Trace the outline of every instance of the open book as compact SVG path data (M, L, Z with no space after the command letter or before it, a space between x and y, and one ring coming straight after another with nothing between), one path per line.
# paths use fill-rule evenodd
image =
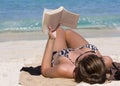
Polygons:
M58 7L60 8L52 10L48 9L44 9L42 23L42 30L45 31L48 26L50 26L55 30L56 29L58 25L64 26L72 28L76 28L77 26L78 21L79 17L79 14L74 13L67 10L63 7Z

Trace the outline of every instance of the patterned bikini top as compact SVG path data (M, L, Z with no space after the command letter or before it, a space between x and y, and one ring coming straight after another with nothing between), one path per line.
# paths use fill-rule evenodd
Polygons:
M59 55L63 56L68 58L68 54L70 51L74 51L76 49L69 48L65 49L63 49L63 50L59 52ZM96 52L97 51L98 51L97 47L91 44L87 44L79 48L75 48L77 49L88 48L92 49L91 50Z
M56 52L59 56L63 56L67 58L74 64L74 62L70 59L68 54L69 54L70 51L73 51L77 49L88 48L92 49L91 50L96 52L97 51L98 51L97 47L91 44L87 44L83 46L75 49L71 48L64 49L58 52ZM52 65L54 62L54 57L52 60Z

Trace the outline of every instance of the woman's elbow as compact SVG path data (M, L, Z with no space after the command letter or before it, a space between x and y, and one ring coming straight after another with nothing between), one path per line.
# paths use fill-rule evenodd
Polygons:
M46 75L46 70L48 69L41 67L41 73L44 77L48 77Z
M53 78L49 76L49 68L41 68L41 74L45 77L46 77Z

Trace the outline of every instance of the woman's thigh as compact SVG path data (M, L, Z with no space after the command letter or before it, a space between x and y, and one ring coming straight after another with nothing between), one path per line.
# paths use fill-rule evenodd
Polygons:
M54 50L55 51L59 51L63 49L67 48L65 37L65 31L61 28L59 27L56 31L56 37L54 47L53 51Z
M87 44L89 43L85 40L86 39L81 36L81 35L74 31L70 29L69 29L67 30L66 31L66 36L67 46L73 48L77 48L86 44Z

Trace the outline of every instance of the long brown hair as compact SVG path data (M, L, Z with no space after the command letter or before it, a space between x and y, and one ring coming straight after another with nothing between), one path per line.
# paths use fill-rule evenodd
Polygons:
M104 83L106 79L106 68L104 63L102 59L96 55L94 54L90 54L86 56L81 60L77 62L76 61L76 66L74 70L74 73L75 81L79 83L79 82L83 81L91 84L100 83Z

